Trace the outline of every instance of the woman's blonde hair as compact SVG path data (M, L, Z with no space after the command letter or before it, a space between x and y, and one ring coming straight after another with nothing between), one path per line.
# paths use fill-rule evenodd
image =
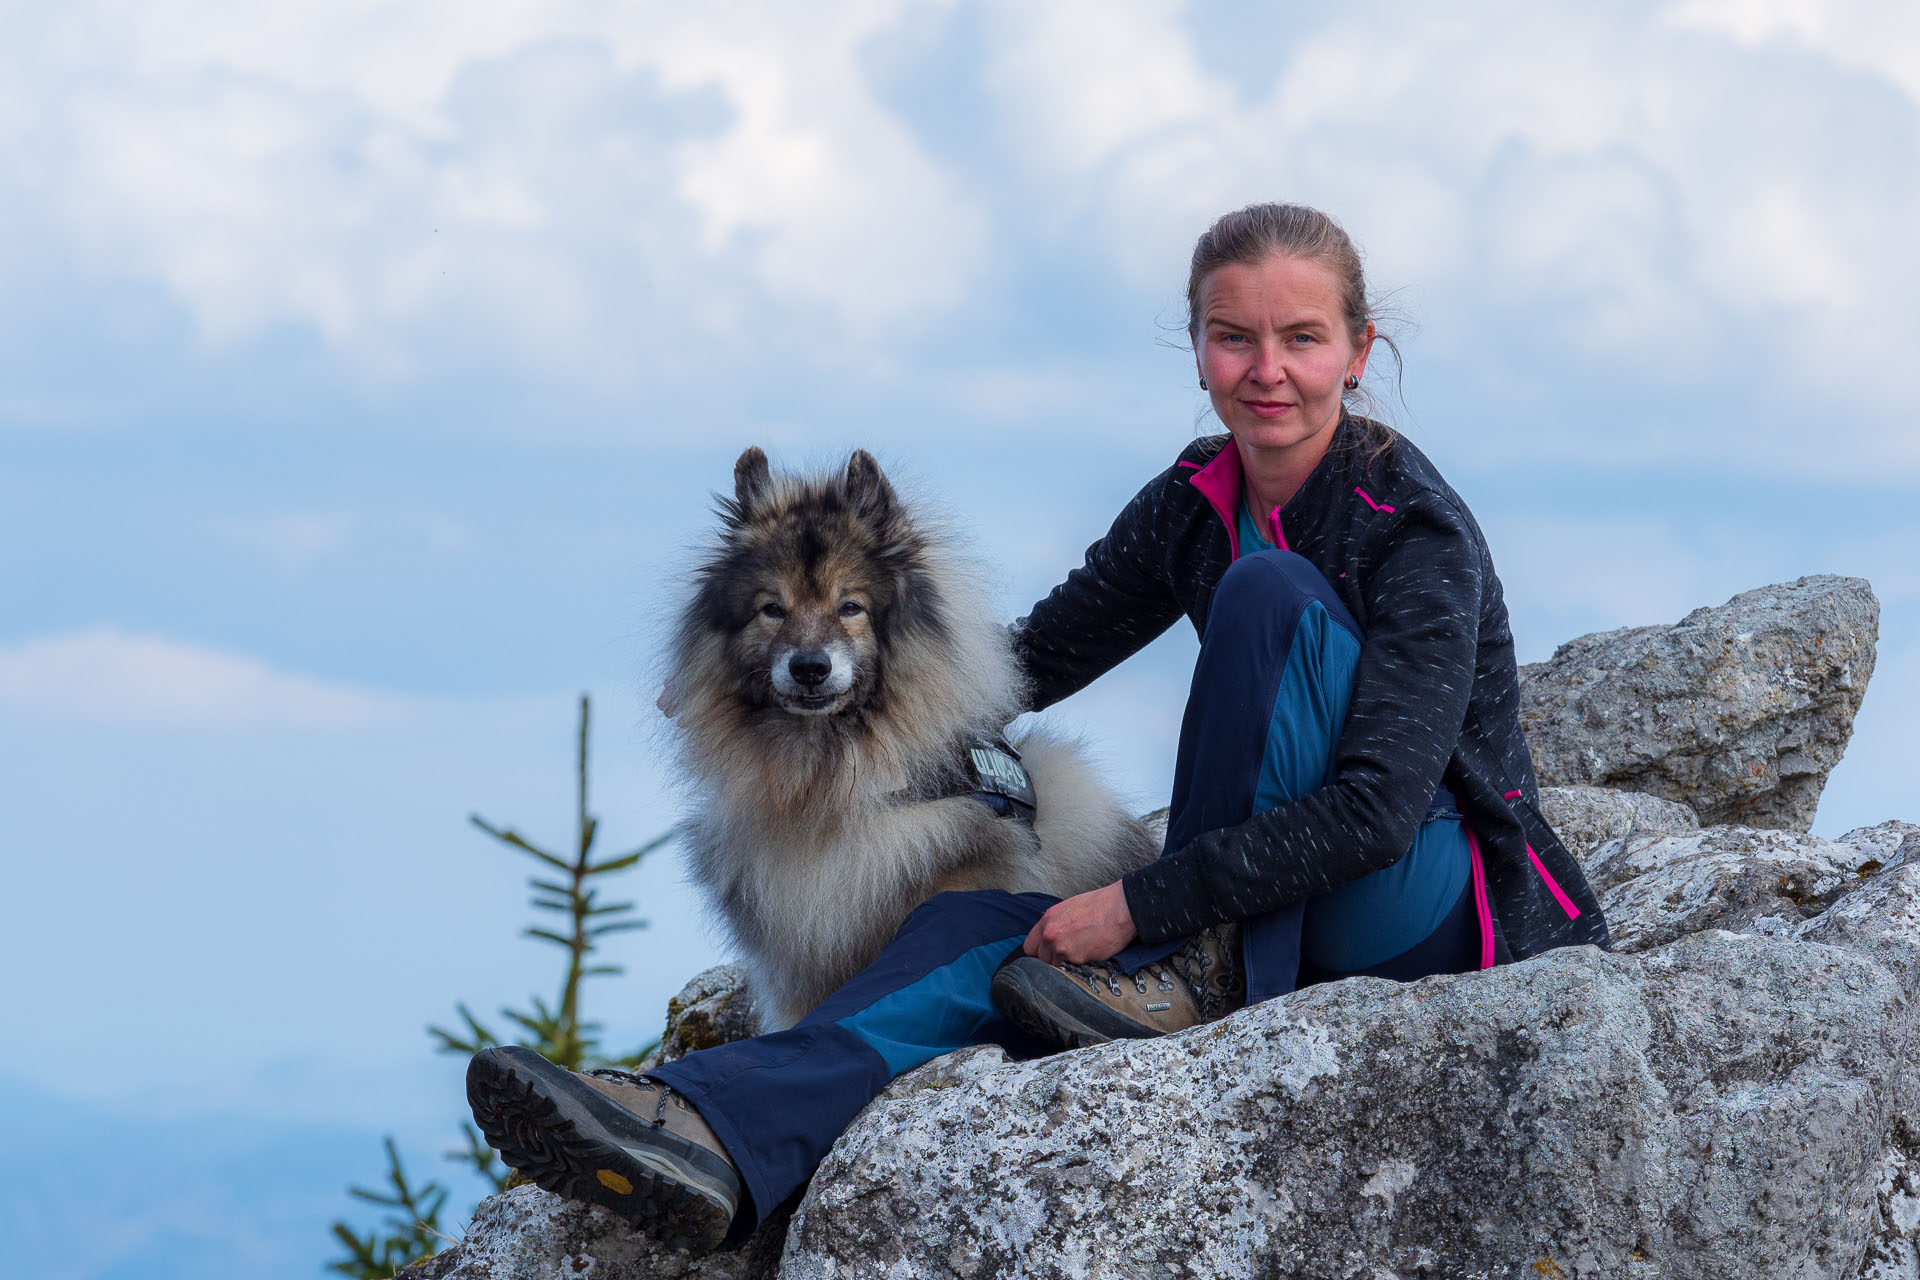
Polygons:
M1367 322L1377 319L1377 309L1368 295L1361 258L1348 234L1331 217L1310 206L1261 202L1221 216L1198 238L1193 251L1186 291L1189 341L1198 341L1201 287L1212 272L1227 264L1255 265L1277 254L1325 264L1339 288L1342 315L1355 348L1365 343ZM1357 444L1371 459L1385 452L1394 443L1395 431L1379 419L1379 404L1365 386L1346 392L1342 401L1361 429ZM1398 370L1401 354L1391 338L1381 333L1377 338L1391 350Z

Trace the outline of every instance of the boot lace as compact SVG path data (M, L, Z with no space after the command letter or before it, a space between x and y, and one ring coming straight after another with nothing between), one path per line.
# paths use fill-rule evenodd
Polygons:
M1176 989L1173 977L1161 964L1148 965L1130 976L1111 964L1077 964L1062 962L1058 967L1087 984L1090 990L1098 995L1103 985L1115 998L1124 995L1123 983L1131 983L1138 994L1144 995L1149 992L1148 977L1154 977L1158 990L1165 991Z
M639 1088L649 1088L658 1090L658 1105L652 1123L655 1127L663 1127L666 1122L665 1112L670 1099L676 1096L673 1090L662 1082L627 1069L613 1067L589 1068L585 1074Z
M1215 926L1203 930L1169 958L1192 993L1202 1021L1212 1021L1240 1007L1244 1002L1244 980L1233 955L1234 948Z

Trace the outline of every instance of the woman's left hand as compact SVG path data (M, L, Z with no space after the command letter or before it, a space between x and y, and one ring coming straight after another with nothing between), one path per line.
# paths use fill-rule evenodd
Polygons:
M1105 887L1062 900L1049 909L1031 930L1024 944L1024 952L1049 964L1106 961L1135 940L1137 933L1121 883L1115 882Z

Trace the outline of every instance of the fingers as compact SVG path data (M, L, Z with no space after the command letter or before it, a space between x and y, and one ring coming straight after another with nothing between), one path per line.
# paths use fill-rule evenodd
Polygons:
M1062 944L1072 935L1073 929L1063 902L1050 907L1032 928L1024 945L1025 952L1048 964L1068 962Z

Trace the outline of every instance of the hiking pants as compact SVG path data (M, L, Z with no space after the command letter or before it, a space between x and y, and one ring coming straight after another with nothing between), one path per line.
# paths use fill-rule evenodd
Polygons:
M650 1073L685 1097L711 1125L739 1170L746 1193L729 1238L739 1242L804 1183L855 1115L897 1075L967 1044L998 1043L1022 1057L1041 1049L997 1012L987 998L991 976L1056 899L1048 895L979 891L941 893L915 909L877 959L791 1029L691 1053ZM1203 831L1232 824L1324 785L1329 778L1359 652L1360 633L1337 596L1307 561L1288 551L1267 551L1243 557L1228 568L1214 597L1181 732L1166 852ZM1392 866L1323 896L1244 921L1242 946L1251 1001L1285 993L1300 983L1363 973L1407 979L1477 967L1479 938L1470 894L1464 834L1444 792L1411 850ZM1130 972L1171 954L1181 943L1130 946L1114 962Z

